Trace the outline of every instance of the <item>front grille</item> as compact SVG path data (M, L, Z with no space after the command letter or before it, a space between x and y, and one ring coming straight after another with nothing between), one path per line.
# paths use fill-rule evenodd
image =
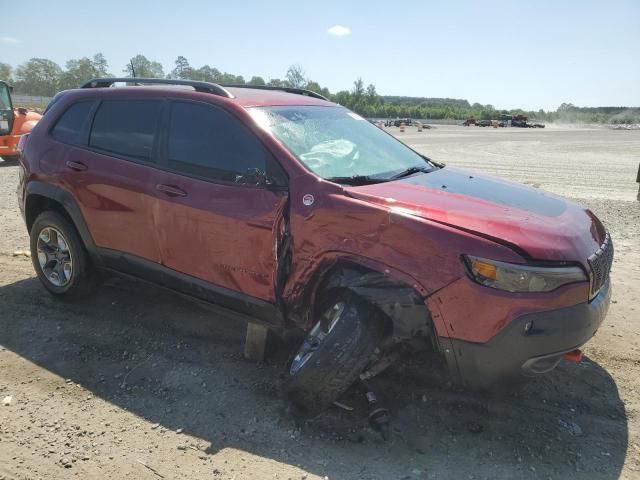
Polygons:
M595 297L599 291L606 282L608 280L614 254L614 248L609 234L607 231L604 242L596 252L587 259L591 268L591 298Z

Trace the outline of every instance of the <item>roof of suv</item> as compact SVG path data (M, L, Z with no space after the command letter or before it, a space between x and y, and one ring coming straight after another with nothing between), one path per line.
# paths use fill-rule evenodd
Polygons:
M242 107L291 105L304 106L310 105L325 106L336 105L324 97L314 92L308 90L285 87L257 86L244 85L220 85L213 83L189 80L169 79L137 78L98 78L87 81L79 90L90 91L96 89L115 91L111 88L116 83L124 83L130 86L117 87L118 92L129 95L135 92L146 91L160 92L165 91L174 95L177 89L182 96L194 92L196 96L210 95L235 103ZM132 81L140 84L131 86Z
M266 90L251 88L224 87L235 97L227 100L235 101L244 107L259 106L294 105L318 105L323 106L336 105L329 101L305 95L287 92L280 90Z

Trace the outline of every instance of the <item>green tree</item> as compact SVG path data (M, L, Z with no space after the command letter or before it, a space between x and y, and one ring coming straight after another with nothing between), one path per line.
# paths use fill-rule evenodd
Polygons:
M355 102L358 102L363 97L365 92L364 83L362 79L363 78L358 78L354 83L354 87L352 91L352 95Z
M264 79L262 77L258 76L253 76L248 83L250 85L262 86L266 85L266 83Z
M208 65L205 65L194 71L193 75L193 79L196 80L211 82L219 82L222 75L220 71L215 68L213 68Z
M306 85L305 87L307 90L314 91L314 92L322 94L322 90L323 90L319 83L315 82L316 81L309 80Z
M126 74L130 77L149 78L163 78L165 77L162 65L158 62L149 60L143 54L138 54L130 60L123 71ZM135 75L131 65L135 68Z
M16 91L23 93L32 95L51 96L59 91L59 86L62 70L60 66L54 62L50 60L42 58L33 58L17 67L15 73L15 81Z
M100 76L111 76L108 72L108 63L106 59L103 54L99 52L93 56L92 60L94 67Z
M305 89L318 93L328 98L331 98L331 94L329 90L325 87L323 87L318 83L314 81L310 80L306 84Z
M370 104L374 104L378 103L379 98L375 87L373 84L369 84L367 88L366 87L366 92L367 102Z
M3 80L9 83L13 82L12 81L12 67L8 64L0 62L0 80Z
M187 59L183 56L178 56L175 62L175 66L168 76L169 78L178 79L194 79L193 70L190 65ZM137 74L137 68L136 71Z
M235 75L230 73L226 72L222 73L218 81L221 83L226 84L244 84L246 83L244 77L240 75L238 76Z
M299 64L295 64L290 66L286 73L286 82L289 87L296 88L305 88L308 82L305 76L305 72Z
M344 90L345 91L340 91L336 93L333 97L334 101L339 104L345 106L349 106L351 103L351 95L348 91Z
M286 86L284 81L280 80L282 79L274 78L276 79L270 79L268 83L269 86L280 87L282 87Z
M66 62L66 69L60 76L59 90L63 90L73 88L77 88L82 84L90 79L108 76L107 70L108 66L102 54L98 53L91 58L85 57L78 59L73 59Z

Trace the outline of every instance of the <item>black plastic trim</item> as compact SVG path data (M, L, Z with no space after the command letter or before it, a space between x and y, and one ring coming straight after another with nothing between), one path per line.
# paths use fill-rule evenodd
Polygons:
M242 315L248 319L258 320L271 326L282 327L284 323L284 318L277 306L271 303L242 293L234 290L228 289L176 271L165 266L136 256L113 250L99 247L96 252L101 259L102 267L114 273L120 273L166 287L171 290L215 305L219 307Z
M25 222L29 220L26 217L28 211L29 197L32 195L38 195L55 201L62 205L73 221L80 235L85 246L90 253L95 253L95 243L87 226L79 206L70 192L58 186L38 181L31 181L27 183L24 199ZM31 225L27 225L29 229Z
M433 330L432 319L421 295L412 287L389 277L388 275L356 265L348 265L342 264L326 275L326 279L319 286L318 291L325 291L337 288L346 288L377 307L388 316L392 323L393 330L392 334L397 339L408 339L418 336L431 337Z
M103 78L95 78L86 82L79 87L82 88L106 88L110 87L115 83L131 83L137 86L145 86L137 84L151 84L174 85L189 86L193 87L195 91L214 94L226 98L234 98L233 95L220 85L213 83L201 81L151 78L112 77L107 77Z
M611 296L611 286L609 281L594 300L559 309L527 314L517 318L486 343L475 343L457 339L440 339L452 342L458 368L458 378L453 379L473 388L486 388L501 381L524 376L531 376L550 370L555 366L554 361L559 360L564 353L581 347L595 334L605 317L608 310Z

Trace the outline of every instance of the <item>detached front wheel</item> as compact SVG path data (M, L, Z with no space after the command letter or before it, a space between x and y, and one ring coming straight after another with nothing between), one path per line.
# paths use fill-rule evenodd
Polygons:
M321 309L321 315L289 363L284 387L285 393L300 413L306 416L314 416L331 406L334 401L352 385L369 362L376 348L385 336L385 325L381 312L358 297L347 292L339 292Z

